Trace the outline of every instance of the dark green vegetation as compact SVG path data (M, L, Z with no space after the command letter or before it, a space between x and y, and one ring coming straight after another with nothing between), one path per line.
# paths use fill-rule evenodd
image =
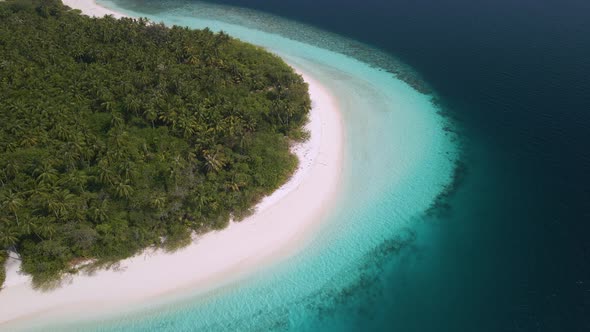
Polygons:
M310 106L307 84L275 55L222 34L176 27L169 28L142 20L86 17L54 0L0 1L0 248L21 254L23 271L30 273L37 284L56 279L78 262L93 258L100 263L117 261L150 246L172 249L189 242L191 233L223 228L231 217L241 219L261 197L277 188L295 169L297 160L289 151L290 140L305 138L303 128Z

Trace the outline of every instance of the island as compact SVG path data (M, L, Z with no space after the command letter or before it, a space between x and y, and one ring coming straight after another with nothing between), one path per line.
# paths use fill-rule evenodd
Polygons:
M8 0L0 4L0 193L0 267L10 253L21 257L21 271L32 276L33 285L41 286L76 272L80 266L108 264L135 255L148 247L174 250L190 243L194 235L225 228L230 220L241 220L253 212L253 206L288 180L297 167L298 160L291 151L291 146L309 137L305 127L311 106L307 82L280 58L258 47L236 40L225 33L166 26L143 19L85 16L55 0ZM0 270L0 282L4 282L4 269Z

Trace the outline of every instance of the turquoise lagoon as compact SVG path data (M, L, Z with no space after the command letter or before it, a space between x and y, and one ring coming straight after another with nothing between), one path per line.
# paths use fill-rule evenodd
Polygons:
M342 185L334 208L322 223L316 233L300 251L286 259L248 275L231 284L207 293L189 291L120 312L104 314L95 319L59 321L43 326L43 330L148 331L152 330L191 331L236 331L313 330L312 322L330 316L335 308L354 301L357 296L366 296L387 257L412 248L418 241L435 247L436 236L423 234L415 236L425 216L452 183L459 150L456 136L449 130L450 122L440 114L432 95L423 94L424 87L408 67L370 47L308 26L251 10L194 2L164 2L98 1L102 5L134 17L146 17L153 21L196 28L209 28L214 31L222 30L239 39L259 45L283 57L286 61L307 73L327 88L338 101L345 127L345 147ZM331 324L335 330L343 330L345 321Z

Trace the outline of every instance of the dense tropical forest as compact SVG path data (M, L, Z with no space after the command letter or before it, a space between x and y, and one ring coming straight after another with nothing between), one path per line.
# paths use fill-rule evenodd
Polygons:
M18 253L22 260L22 271L31 275L37 286L74 271L79 262L112 262L135 254L148 246L173 249L189 243L192 234L223 228L231 218L239 220L248 214L255 203L287 180L296 167L297 160L288 148L293 141L305 139L307 133L303 129L311 105L306 83L278 57L221 33L155 24L143 19L90 18L66 7L58 0L11 0L0 3L0 261L4 262L7 253Z

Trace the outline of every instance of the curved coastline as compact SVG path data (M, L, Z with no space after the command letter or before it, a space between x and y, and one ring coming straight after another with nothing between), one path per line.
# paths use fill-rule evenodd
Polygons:
M187 247L173 253L148 251L120 262L118 269L101 270L89 275L75 275L60 288L47 292L35 291L31 286L29 277L19 275L17 261L11 260L8 264L7 278L4 289L0 293L0 327L26 327L29 319L34 317L35 324L44 319L53 320L76 313L79 317L93 317L140 303L145 300L181 292L188 289L204 292L235 281L256 270L292 254L305 245L313 235L319 221L326 215L335 199L341 176L343 145L343 126L335 99L330 92L309 74L297 69L309 86L312 103L312 109L307 127L311 134L310 140L293 146L293 151L298 157L300 165L289 181L271 195L266 197L257 205L255 214L239 223L232 223L224 230L205 234ZM92 0L63 0L65 4L90 16L112 15L119 18L123 15L98 5Z
M114 11L133 17L146 17L154 22L223 31L236 38L261 46L280 56L291 65L313 75L313 79L323 85L338 102L338 111L345 133L339 183L330 208L300 235L305 245L297 243L286 247L281 259L263 259L257 267L247 272L247 277L240 273L242 266L236 266L235 275L224 275L223 283L208 284L210 291L191 284L184 288L155 295L137 304L115 308L95 306L90 310L83 307L63 311L68 317L59 318L54 311L15 321L9 325L30 330L139 331L168 329L183 330L257 331L274 329L287 326L294 330L306 330L310 323L331 320L325 313L341 307L341 300L358 301L362 296L351 294L349 290L369 280L379 280L381 267L399 254L389 251L374 261L375 253L392 243L398 243L402 234L412 234L422 223L422 216L451 181L458 150L457 144L445 129L449 124L429 95L425 95L372 61L367 61L323 47L331 42L339 49L351 46L343 38L334 38L329 33L315 35L313 43L302 42L300 37L293 39L267 27L266 23L295 31L304 37L308 31L301 24L260 12L196 1L173 0L165 2L117 0L97 0L100 5L111 9L97 15L108 14ZM436 234L409 238L413 244L436 246ZM72 2L87 2L90 8L98 7L92 0L66 0ZM375 285L364 285L363 292ZM347 319L339 314L338 322ZM234 23L246 20L251 24Z

